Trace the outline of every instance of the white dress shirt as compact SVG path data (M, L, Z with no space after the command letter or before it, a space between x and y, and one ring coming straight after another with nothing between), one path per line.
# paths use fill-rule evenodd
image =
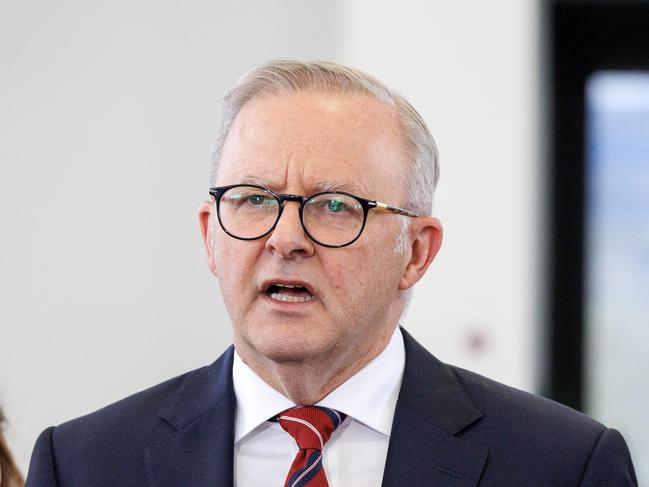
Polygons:
M394 413L405 364L405 351L401 331L397 328L385 349L362 369L316 404L343 412L348 416L332 435L323 450L323 464L330 487L369 487L381 485ZM298 450L295 440L276 423L268 420L284 410L296 406L292 401L268 385L246 365L235 351L233 366L233 381L237 404L235 416L234 475L235 487L277 487L283 485L292 462Z

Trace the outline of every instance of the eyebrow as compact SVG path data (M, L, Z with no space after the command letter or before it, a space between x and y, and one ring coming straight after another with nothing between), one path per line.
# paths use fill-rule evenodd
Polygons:
M244 184L252 184L262 186L267 188L273 190L277 189L277 187L268 181L253 175L242 177L239 183Z
M352 193L360 195L367 196L370 192L360 183L341 183L333 181L328 180L316 183L314 186L319 191L325 191L338 192L340 191Z
M360 183L343 183L330 180L323 180L311 185L312 193L321 192L346 192L355 194L366 197L369 195L369 191ZM252 184L261 186L269 189L275 192L281 192L277 186L269 181L254 175L248 175L240 179L240 184Z

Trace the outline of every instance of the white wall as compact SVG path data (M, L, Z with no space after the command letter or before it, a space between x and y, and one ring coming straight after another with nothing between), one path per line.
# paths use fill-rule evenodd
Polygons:
M442 153L442 174L436 211L446 225L446 240L441 255L416 293L406 326L437 355L524 388L534 387L536 322L535 291L536 166L534 81L536 12L533 0L399 2L350 0L341 2L263 1L180 2L151 0L100 2L1 1L0 5L0 357L0 400L10 420L8 437L22 467L26 468L33 441L44 427L72 418L179 373L212 361L229 343L231 334L216 284L206 269L194 212L207 187L206 169L218 121L218 97L251 64L273 57L325 58L348 62L374 74L406 95L429 121ZM469 335L485 336L483 351L469 351Z

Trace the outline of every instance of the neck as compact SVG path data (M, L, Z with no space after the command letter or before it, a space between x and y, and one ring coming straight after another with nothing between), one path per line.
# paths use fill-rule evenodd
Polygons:
M279 363L264 357L260 357L244 344L235 339L235 346L241 358L259 377L276 390L293 401L296 405L312 405L320 401L335 389L354 375L383 351L390 340L394 331L394 326L385 331L363 354L359 355L356 349L353 357L343 356L333 356L333 353L325 357L310 357L309 359Z

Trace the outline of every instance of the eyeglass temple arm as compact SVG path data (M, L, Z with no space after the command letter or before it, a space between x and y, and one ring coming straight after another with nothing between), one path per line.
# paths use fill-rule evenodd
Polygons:
M419 215L418 213L405 209L389 205L376 201L375 202L376 208L380 208L389 211L394 212L401 215L412 217L418 217Z

